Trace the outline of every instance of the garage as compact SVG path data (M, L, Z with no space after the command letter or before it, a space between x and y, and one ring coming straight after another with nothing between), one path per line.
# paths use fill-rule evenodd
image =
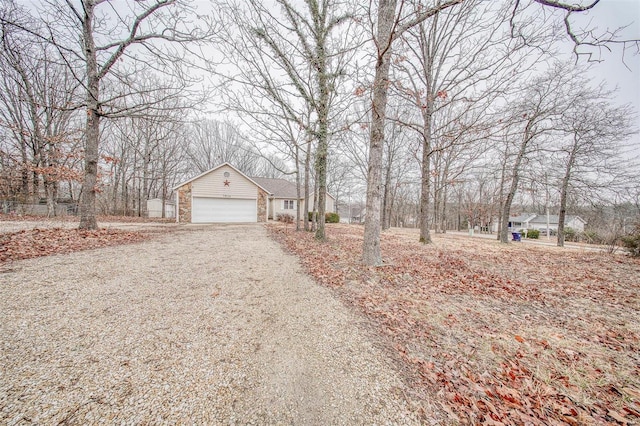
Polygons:
M224 163L193 178L175 187L177 216L176 221L180 223L247 223L266 222L268 198L270 194L266 189L236 168L228 163Z
M215 198L193 197L192 223L238 223L257 222L257 204L256 199L237 199Z

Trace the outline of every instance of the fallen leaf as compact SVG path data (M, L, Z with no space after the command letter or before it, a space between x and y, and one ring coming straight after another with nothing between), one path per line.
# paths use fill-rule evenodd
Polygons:
M615 420L620 423L624 424L628 424L628 422L624 417L623 415L615 411L611 410L609 410L607 414L607 415Z

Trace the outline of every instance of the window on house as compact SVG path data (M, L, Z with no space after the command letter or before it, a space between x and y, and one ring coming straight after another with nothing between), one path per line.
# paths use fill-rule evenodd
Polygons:
M295 200L284 200L284 209L287 210L291 210L295 209Z

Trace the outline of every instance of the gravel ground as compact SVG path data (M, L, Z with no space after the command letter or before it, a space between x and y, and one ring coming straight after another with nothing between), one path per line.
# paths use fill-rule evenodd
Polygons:
M319 424L418 424L403 396L403 383L360 319L337 301L328 290L315 284L302 272L295 259L268 238L262 225L183 227L143 243L21 261L0 276L0 424Z

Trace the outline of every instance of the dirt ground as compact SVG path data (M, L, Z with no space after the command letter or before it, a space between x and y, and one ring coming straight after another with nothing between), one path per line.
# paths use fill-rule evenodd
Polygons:
M263 225L214 226L175 226L171 224L159 226L172 229L143 242L13 262L0 277L0 423L12 425L33 424L294 424L298 425L357 424L418 424L418 418L404 396L405 386L364 318L342 305L330 290L314 283L301 269L297 260L268 238ZM134 224L129 229L159 225Z

